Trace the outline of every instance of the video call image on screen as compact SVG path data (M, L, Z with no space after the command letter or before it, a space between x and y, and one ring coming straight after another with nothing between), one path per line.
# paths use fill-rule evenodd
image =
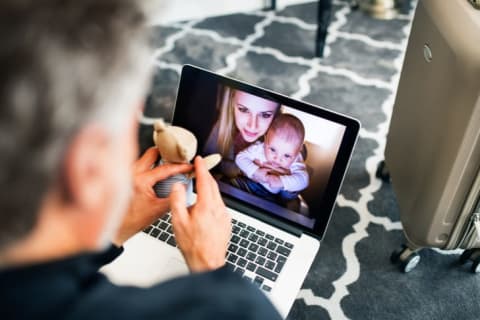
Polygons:
M199 143L203 155L218 153L222 155L222 162L212 170L222 192L261 208L266 211L294 222L308 228L313 228L341 143L345 130L344 126L252 94L219 83L216 88L216 96L210 101L216 101L212 118L207 121L202 121L204 127L207 122L209 128L202 128L204 138Z

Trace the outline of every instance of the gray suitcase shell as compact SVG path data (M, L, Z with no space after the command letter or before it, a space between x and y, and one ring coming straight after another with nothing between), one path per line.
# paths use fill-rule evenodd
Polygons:
M420 0L417 6L406 53L389 130L385 152L385 161L399 205L401 220L409 247L414 250L423 247L432 247L447 249L480 247L472 220L479 218L474 213L479 211L480 175L480 10L475 9L467 0Z

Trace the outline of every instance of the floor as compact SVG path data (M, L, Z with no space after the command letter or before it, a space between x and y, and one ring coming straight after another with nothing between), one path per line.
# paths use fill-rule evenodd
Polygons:
M189 19L195 19L221 15L242 12L246 12L261 9L266 7L272 2L269 0L244 0L240 1L234 0L225 0L221 1L215 0L205 0L201 1L193 0L184 0L180 1L170 0L142 0L142 4L149 18L150 23L155 25L176 22ZM304 3L310 0L278 0L277 3L278 10L288 5Z

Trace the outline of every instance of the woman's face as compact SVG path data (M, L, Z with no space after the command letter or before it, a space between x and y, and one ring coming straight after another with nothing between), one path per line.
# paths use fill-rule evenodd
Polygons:
M237 128L246 142L253 142L265 134L270 125L277 110L279 104L244 92L239 92L237 91L233 97L235 124Z

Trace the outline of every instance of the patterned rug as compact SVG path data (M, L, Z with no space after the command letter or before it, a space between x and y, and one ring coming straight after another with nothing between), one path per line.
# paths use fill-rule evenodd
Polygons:
M316 2L287 7L276 12L251 12L183 22L165 26L154 26L154 37L156 72L142 122L140 140L142 150L151 145L151 119L158 117L171 119L181 64L187 63L196 65L244 80L272 90L356 117L363 125L353 158L325 238L288 318L295 319L477 319L480 312L480 279L470 273L468 266L458 266L458 252L442 252L438 250L422 250L420 265L409 274L403 274L389 260L391 252L403 242L402 226L399 220L399 212L391 186L374 177L377 165L383 158L386 135L413 12L409 10L393 20L385 21L373 19L343 2L335 1L332 21L329 30L325 58L319 59L313 56L316 25Z

